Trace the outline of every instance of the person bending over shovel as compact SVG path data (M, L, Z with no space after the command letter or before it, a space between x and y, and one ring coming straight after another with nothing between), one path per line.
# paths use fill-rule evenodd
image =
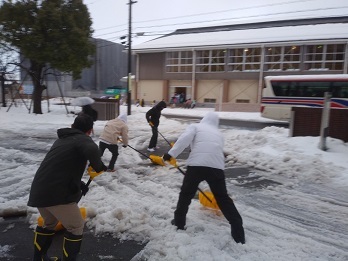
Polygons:
M113 172L115 171L114 167L119 154L118 150L118 146L119 136L123 137L122 138L123 147L126 148L128 145L128 126L126 125L127 121L127 114L121 114L115 119L108 121L105 126L102 132L100 138L99 147L102 157L106 148L112 153L112 156L108 166L108 172Z
M34 261L59 260L58 258L48 257L47 252L52 242L56 226L59 220L66 229L63 244L63 260L76 260L81 245L84 226L84 221L77 203L80 200L81 196L86 194L89 186L81 181L88 160L91 167L97 172L107 171L107 167L102 163L99 149L97 145L89 136L93 128L93 119L84 113L76 117L71 128L62 128L57 130L58 138L45 157L35 175L32 183L28 202L28 206L37 207L43 219L43 226L37 226L34 239Z
M225 162L223 148L224 144L224 140L222 135L218 128L219 123L219 119L217 114L213 112L208 112L198 124L191 124L180 136L171 149L163 157L164 161L169 161L182 153L184 149L190 145L191 150L187 162L187 171L184 178L176 208L172 222L178 229L185 229L187 212L192 199L194 197L200 182L205 180L209 185L218 205L226 219L228 220L231 226L231 234L236 243L245 243L245 237L242 218L229 195L228 197L225 180L224 169Z

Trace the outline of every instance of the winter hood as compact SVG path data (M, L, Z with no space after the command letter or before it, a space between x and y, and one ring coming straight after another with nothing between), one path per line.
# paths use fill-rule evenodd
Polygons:
M165 102L164 101L160 101L157 105L155 105L156 108L160 110L161 110L167 107Z
M220 126L219 125L219 121L218 114L214 112L208 112L202 119L200 122L200 124L206 124L216 127Z
M120 114L117 118L121 120L125 123L127 123L127 115L125 114Z

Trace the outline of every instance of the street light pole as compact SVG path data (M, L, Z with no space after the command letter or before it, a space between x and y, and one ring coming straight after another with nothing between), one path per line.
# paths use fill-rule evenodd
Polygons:
M129 4L128 2L129 8L129 23L128 42L128 64L127 91L127 115L131 115L131 81L132 63L132 47L131 49L132 43L132 25L131 27L132 19L132 4L136 3L136 1L129 0Z

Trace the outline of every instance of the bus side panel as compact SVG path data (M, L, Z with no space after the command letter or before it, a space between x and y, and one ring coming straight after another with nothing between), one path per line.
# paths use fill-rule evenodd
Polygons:
M289 121L291 117L291 107L293 106L284 105L280 106L278 105L274 106L270 105L266 105L268 106L265 106L261 114L261 116L267 118L275 120L285 121Z

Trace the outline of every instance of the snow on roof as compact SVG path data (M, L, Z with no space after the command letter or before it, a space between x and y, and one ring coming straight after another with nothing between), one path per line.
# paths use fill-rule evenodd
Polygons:
M335 24L322 24L312 25L290 26L267 28L261 28L242 30L224 31L186 34L170 35L137 45L133 47L133 52L163 51L163 49L174 49L178 48L182 49L187 48L201 48L214 46L250 44L257 44L278 42L322 40L348 40L348 25L344 23L339 23Z

